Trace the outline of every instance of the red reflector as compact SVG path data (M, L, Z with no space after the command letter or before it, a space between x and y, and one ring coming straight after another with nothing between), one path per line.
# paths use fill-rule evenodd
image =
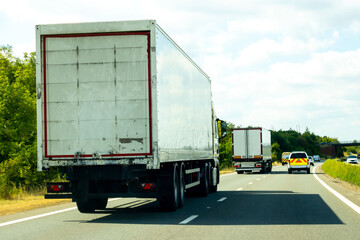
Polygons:
M256 167L261 167L261 164L256 164Z
M144 190L150 190L155 188L155 184L153 183L143 183L142 185L141 183L141 188Z
M54 192L59 192L64 190L64 185L58 184L54 184L56 185L50 185L50 190Z

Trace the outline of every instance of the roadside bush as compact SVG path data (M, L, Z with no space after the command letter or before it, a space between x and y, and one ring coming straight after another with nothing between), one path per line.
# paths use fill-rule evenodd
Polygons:
M0 175L0 199L10 199L14 198L15 195L19 193L19 189L17 188L16 187L14 183L10 182L6 175L2 173Z
M59 177L59 171L55 169L45 172L38 172L37 169L36 110L36 64L35 53L25 54L23 59L14 57L10 46L0 46L0 198L11 199L24 192L36 190L43 187L47 181Z
M328 160L322 165L322 169L329 175L335 178L338 178L342 180L360 187L360 167L356 165L352 165L342 162L334 160Z

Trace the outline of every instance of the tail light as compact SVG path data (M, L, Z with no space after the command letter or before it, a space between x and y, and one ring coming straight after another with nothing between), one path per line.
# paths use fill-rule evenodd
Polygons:
M59 182L57 183L48 183L47 186L47 192L50 193L60 193L72 191L70 189L70 183L68 182L62 182L64 183Z
M156 184L154 183L141 183L140 186L141 189L146 190L151 190L156 188Z

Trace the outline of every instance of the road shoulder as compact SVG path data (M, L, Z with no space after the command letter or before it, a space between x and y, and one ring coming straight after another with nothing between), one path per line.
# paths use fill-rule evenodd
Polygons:
M340 179L334 178L326 174L321 168L322 164L319 164L316 168L316 175L324 182L330 187L358 206L360 206L360 188L357 187Z

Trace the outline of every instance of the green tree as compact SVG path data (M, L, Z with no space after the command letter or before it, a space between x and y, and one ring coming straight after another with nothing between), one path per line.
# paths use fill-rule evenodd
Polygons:
M231 123L227 123L227 133L225 137L220 140L219 148L220 152L220 158L219 156L220 165L220 169L222 169L228 167L232 167L232 131L234 127L234 124Z
M274 163L276 161L281 162L281 157L282 153L279 143L276 142L272 144L271 148L272 154L272 159Z
M0 197L4 197L9 198L16 189L28 189L35 188L43 184L45 180L57 176L57 170L51 171L49 173L37 172L36 163L37 158L36 151L36 136L37 132L36 127L36 68L35 53L25 54L23 60L13 56L11 47L3 45L0 49Z
M281 159L281 155L279 158L279 150L282 154L282 152L305 151L310 155L320 155L320 147L319 145L321 138L313 133L306 127L306 131L302 134L298 132L291 129L286 131L281 130L277 131L272 131L272 135L273 153L276 155L277 159ZM277 143L280 146L273 145Z

